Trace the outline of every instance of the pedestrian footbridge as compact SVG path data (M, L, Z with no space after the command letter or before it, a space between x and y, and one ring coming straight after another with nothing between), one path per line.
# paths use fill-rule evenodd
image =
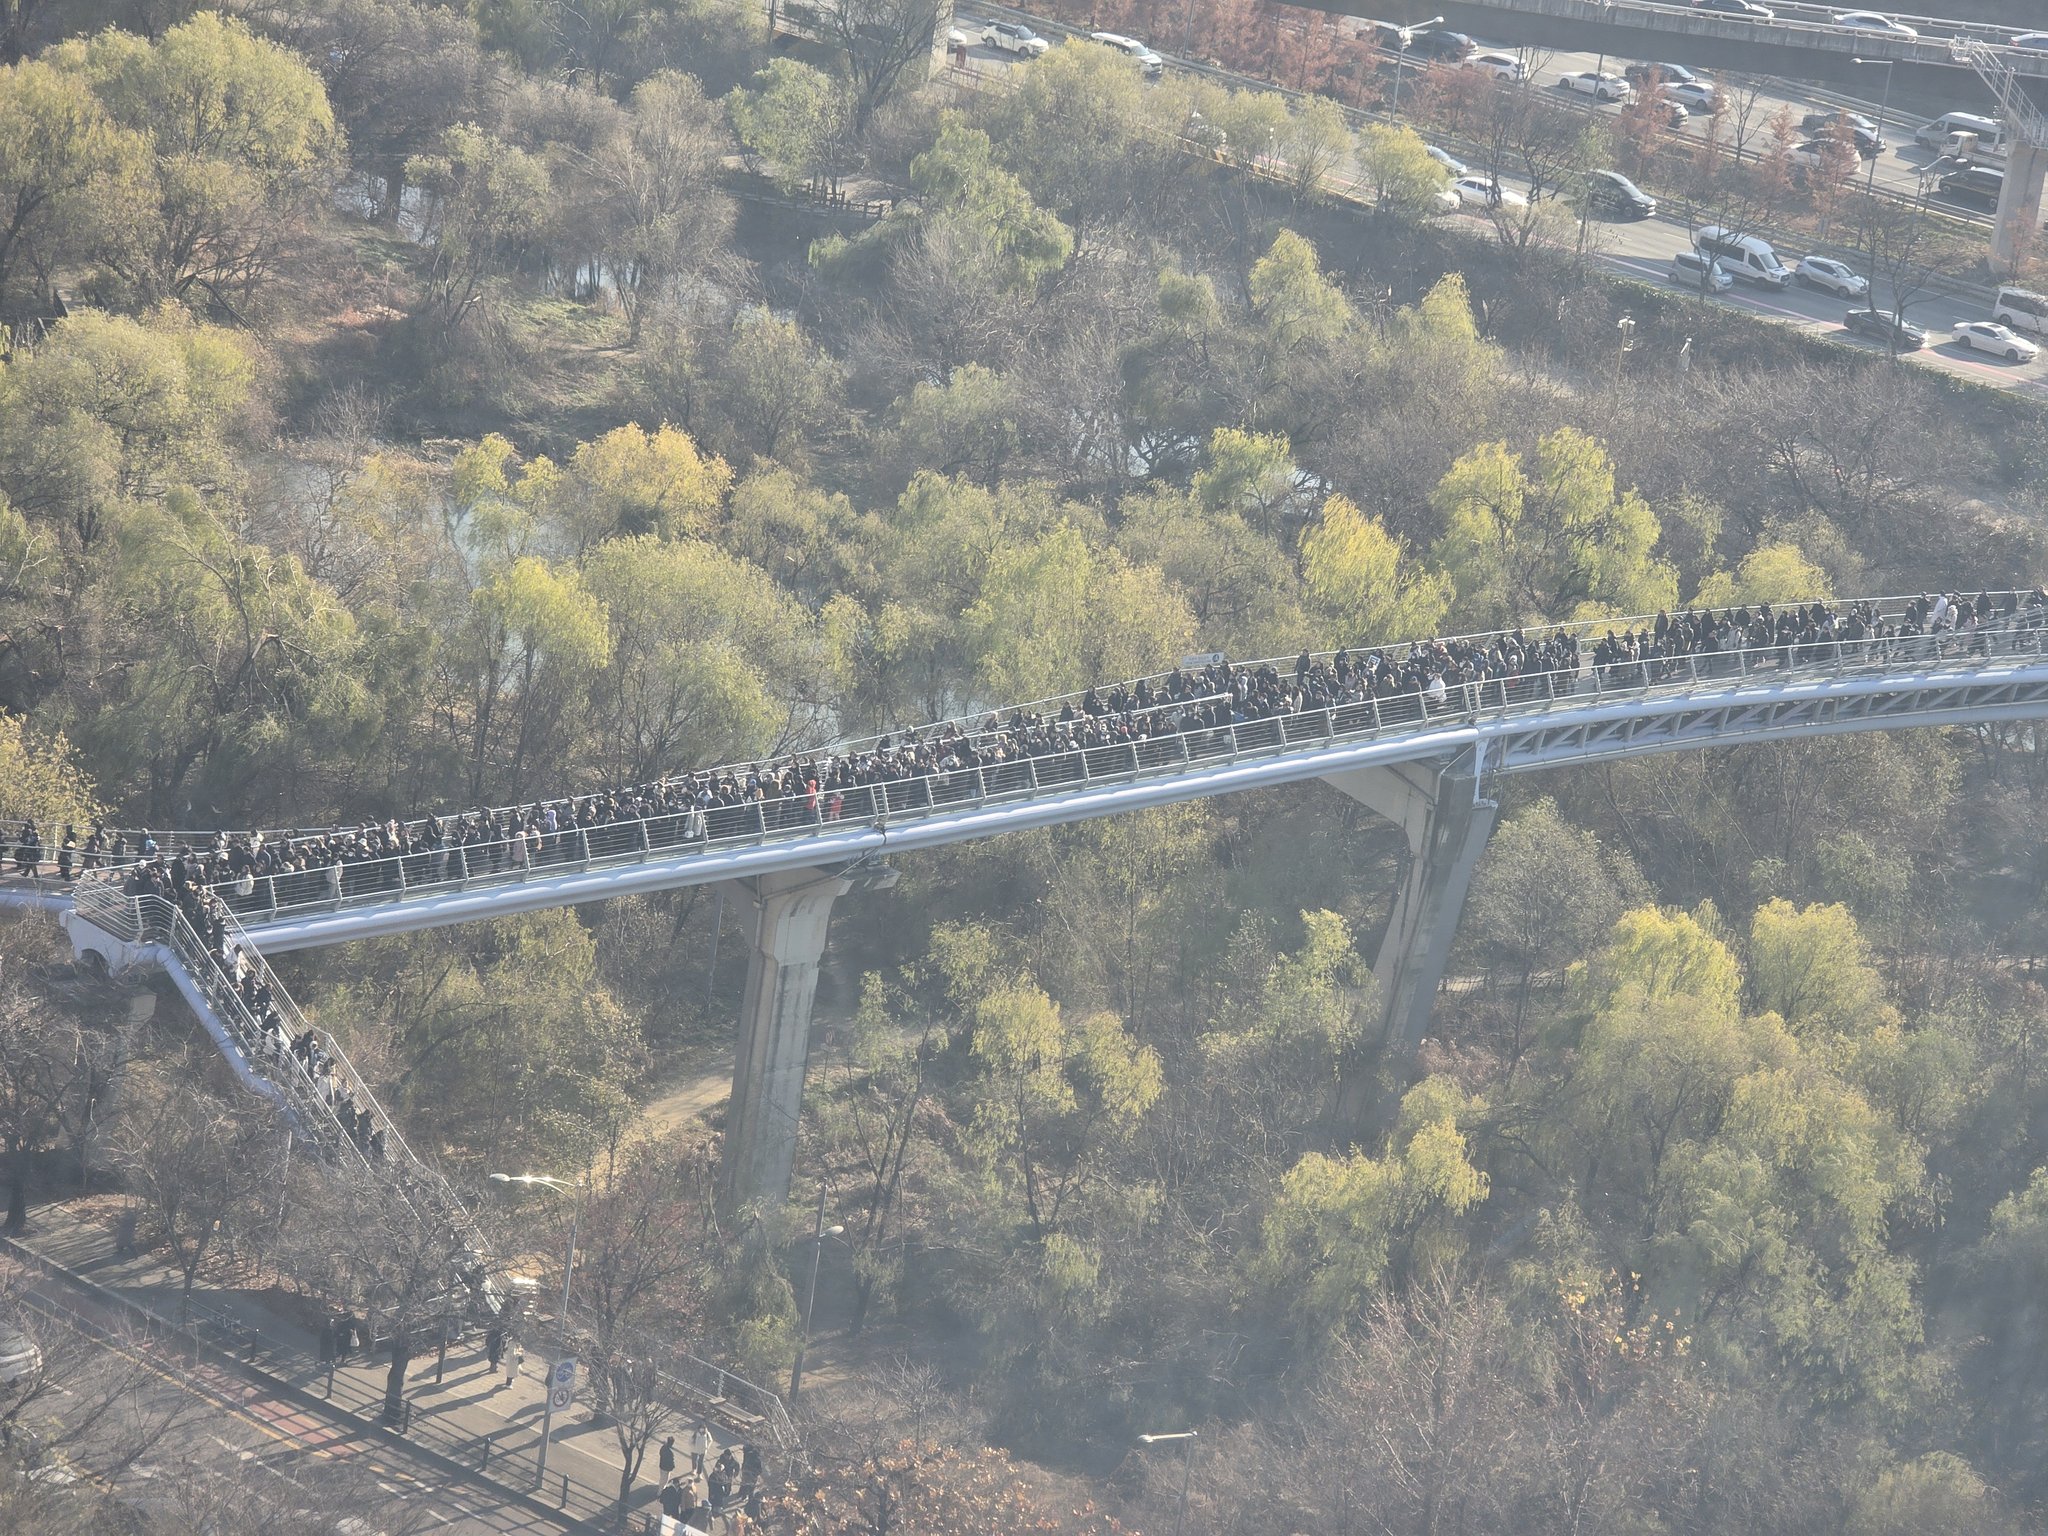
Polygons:
M1104 710L1097 691L942 724L895 739L969 744L941 770L852 784L829 811L818 799L753 801L572 827L549 835L398 854L215 884L250 952L275 953L638 893L717 883L745 900L752 946L726 1140L725 1193L732 1204L787 1195L808 1045L810 1009L831 909L838 897L893 881L888 859L934 847L1242 791L1321 779L1404 829L1410 856L1375 965L1389 1040L1410 1048L1423 1037L1469 881L1498 811L1490 787L1503 775L1665 753L1877 730L2019 721L2048 716L2048 608L2019 593L1995 595L1966 629L1929 632L1901 598L1855 605L1869 621L1789 642L1649 655L1594 649L1599 635L1653 631L1643 618L1394 648L1424 685L1413 692L1296 690L1289 709L1247 715L1220 694L1192 709L1158 702L1130 737L1082 747L1056 729L1014 755L971 750L1034 722L1076 721ZM118 966L140 958L140 899L107 874L81 882L67 920L75 946ZM1530 653L1539 640L1572 659L1542 671L1458 667L1455 660ZM1284 687L1301 663L1278 659L1209 670L1209 678L1260 673ZM872 740L801 754L806 761L872 760ZM1149 679L1142 697L1164 700L1184 674Z

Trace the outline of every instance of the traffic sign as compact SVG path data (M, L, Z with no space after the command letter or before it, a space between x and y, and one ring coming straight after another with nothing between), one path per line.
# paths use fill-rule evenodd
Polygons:
M549 1403L550 1409L557 1412L566 1410L572 1405L574 1398L574 1385L562 1385L554 1388L551 1393Z
M575 1357L568 1357L556 1362L551 1368L550 1379L553 1386L558 1389L565 1388L573 1392L578 1368L578 1363Z

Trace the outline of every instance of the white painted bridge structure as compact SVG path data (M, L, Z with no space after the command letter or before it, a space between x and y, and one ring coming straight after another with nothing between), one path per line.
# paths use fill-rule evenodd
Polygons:
M2048 609L2014 592L1993 597L1998 619L1966 632L1725 651L1595 667L1590 642L1602 632L1650 629L1650 619L1612 619L1566 627L1585 643L1580 662L1562 671L1449 685L1216 724L1162 726L1153 710L1155 735L855 787L831 821L774 802L713 809L707 823L669 813L556 833L538 857L528 845L470 844L458 854L420 852L212 888L237 914L236 942L246 955L320 946L643 892L717 884L745 899L751 947L725 1141L723 1191L731 1207L788 1195L816 984L832 907L841 896L894 881L886 860L932 847L1247 790L1320 779L1402 828L1410 854L1375 965L1389 1041L1410 1048L1424 1036L1467 887L1498 813L1489 787L1502 775L1670 752L1871 731L2048 718ZM180 951L170 904L125 893L117 877L82 880L64 918L76 948L117 968L138 961L182 969L181 987L248 1078L266 1076L254 1038L202 976L208 957ZM1079 693L1000 713L1050 719L1085 702ZM870 741L801 753L806 760L867 751ZM317 1118L318 1104L279 1091L293 1114ZM949 723L970 736L985 731L991 715ZM1872 600L1880 615L1897 617L1909 599ZM1293 659L1244 664L1293 675ZM1532 643L1558 632L1520 631Z

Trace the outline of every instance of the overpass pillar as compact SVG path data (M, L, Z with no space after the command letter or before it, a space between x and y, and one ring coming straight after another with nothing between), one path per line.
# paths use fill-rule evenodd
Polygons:
M1995 272L2012 272L2041 250L2040 230L2044 175L2048 175L2048 146L2017 142L2010 148L1990 244L1990 263Z
M1477 755L1469 751L1446 761L1348 769L1328 776L1325 781L1404 830L1410 856L1373 969L1380 989L1386 1040L1397 1053L1412 1053L1427 1033L1435 998L1476 863L1486 845L1498 813L1498 803L1481 795Z
M857 889L884 889L895 883L896 872L886 868L801 868L727 883L727 889L739 898L750 941L747 978L738 1026L734 1084L727 1114L721 1164L720 1205L727 1214L755 1201L779 1205L788 1196L801 1109L813 1004L833 904L839 897Z

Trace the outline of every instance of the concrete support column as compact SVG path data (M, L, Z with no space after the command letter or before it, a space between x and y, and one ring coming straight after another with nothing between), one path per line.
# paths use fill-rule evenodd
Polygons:
M1374 967L1389 1045L1399 1054L1413 1052L1428 1031L1435 998L1474 869L1499 814L1496 801L1480 797L1476 763L1468 753L1455 761L1352 769L1328 776L1326 781L1401 828L1407 838L1410 857Z
M1990 263L1995 272L2010 272L2042 249L2040 222L2044 175L2048 175L2048 146L2014 142L2009 151L1990 246Z
M756 1200L780 1205L789 1191L807 1061L812 1008L833 902L853 885L839 873L804 868L731 883L725 888L740 900L750 934L748 971L738 1031L734 1086L728 1110L721 1168L721 1205L728 1213Z

